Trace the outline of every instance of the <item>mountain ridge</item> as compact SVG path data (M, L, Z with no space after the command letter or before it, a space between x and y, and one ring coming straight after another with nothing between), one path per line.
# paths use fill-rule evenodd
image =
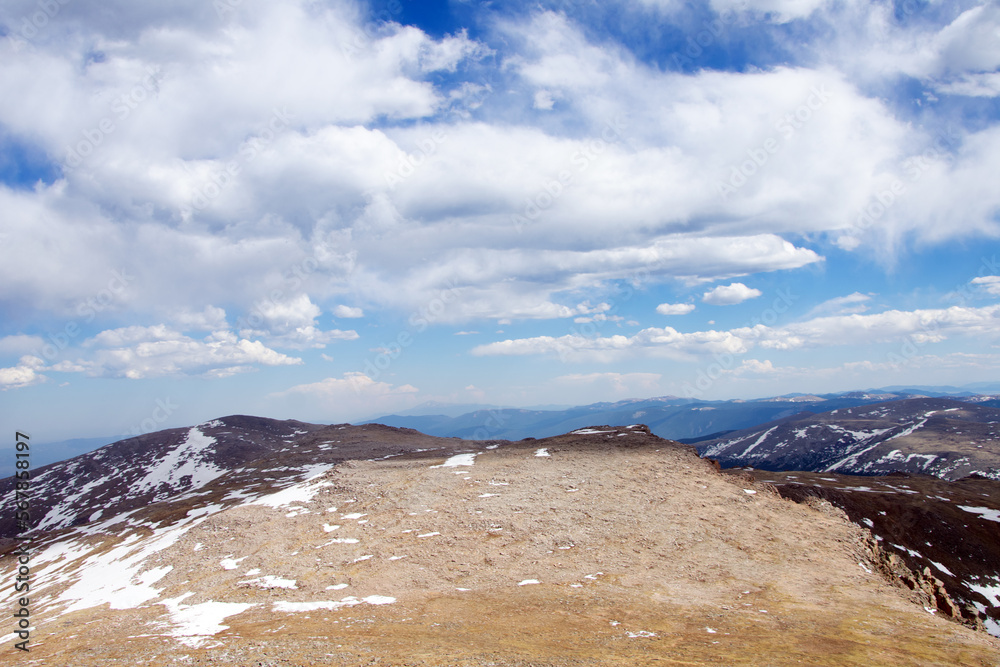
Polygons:
M775 664L878 664L949 663L958 654L966 664L988 665L1000 643L957 622L968 622L945 588L940 601L881 572L882 559L866 530L829 505L783 501L770 486L717 468L690 447L659 438L642 425L589 427L539 440L458 440L380 425L319 425L235 415L137 438L37 471L38 490L55 496L39 527L26 536L31 550L35 660L52 665L175 664L179 663L365 665L375 657L389 665L606 665L672 662L759 664L762 655ZM17 567L12 540L0 546L0 576L12 577ZM13 589L5 587L2 604L12 604Z
M975 403L942 398L921 398L870 404L779 420L732 432L718 439L701 441L696 444L701 455L718 461L723 467L748 466L769 470L789 470L877 475L899 472L921 473L948 479L956 479L976 473L994 479L1000 479L1000 410Z

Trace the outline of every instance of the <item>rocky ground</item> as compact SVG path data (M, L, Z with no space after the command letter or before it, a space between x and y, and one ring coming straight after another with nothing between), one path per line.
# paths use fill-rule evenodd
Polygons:
M773 485L782 496L801 502L827 501L844 511L855 524L868 528L885 573L925 596L924 604L978 629L985 629L995 636L1000 634L1000 482L976 476L949 482L929 476L900 473L878 477L801 472L775 472L729 469L730 473L753 476L756 480Z
M212 489L222 477L178 505L165 502L116 523L111 520L37 537L31 654L15 652L11 635L3 638L4 659L27 665L613 665L1000 665L1000 641L926 610L916 592L880 572L864 531L828 502L796 503L746 475L724 474L690 448L655 437L643 427L597 427L543 440L494 443L427 439L443 449L340 462L311 480L274 492ZM13 560L8 551L0 565L0 581L14 581ZM12 588L4 585L4 608L13 608Z

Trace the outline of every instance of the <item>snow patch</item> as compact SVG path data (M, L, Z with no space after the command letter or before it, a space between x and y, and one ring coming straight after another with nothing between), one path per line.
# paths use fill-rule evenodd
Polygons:
M220 562L221 567L225 570L230 570L237 569L241 561L246 559L248 557L243 557L238 559L234 559L230 556L228 556L223 558Z
M166 606L172 623L177 625L168 634L190 648L198 648L207 642L209 637L229 628L221 622L227 617L241 613L254 606L254 603L231 603L210 601L194 605L181 605L182 601L194 593L187 593L179 597L165 600L160 603Z
M241 585L245 585L254 586L265 590L278 588L285 589L297 589L296 580L292 580L273 575L266 575L253 579L237 582Z
M396 598L385 596L373 595L360 599L352 596L346 597L338 601L293 602L281 601L276 601L273 606L273 611L290 613L315 611L321 609L334 610L366 603L373 605L384 605L396 602Z
M984 507L965 506L959 505L958 508L970 513L979 514L982 519L996 522L1000 522L1000 510L992 509Z
M477 453L467 453L465 454L460 454L449 457L444 463L438 465L430 466L432 468L446 468L464 466L473 466Z

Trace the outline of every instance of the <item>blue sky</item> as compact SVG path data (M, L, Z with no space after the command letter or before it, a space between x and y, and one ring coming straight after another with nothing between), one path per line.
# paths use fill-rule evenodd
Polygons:
M240 413L323 422L355 421L433 401L511 405L572 404L669 394L711 399L835 391L899 384L958 384L997 380L1000 309L1000 50L998 5L975 2L760 0L558 2L232 0L87 4L12 0L0 12L0 392L2 429L30 431L37 441L132 434Z

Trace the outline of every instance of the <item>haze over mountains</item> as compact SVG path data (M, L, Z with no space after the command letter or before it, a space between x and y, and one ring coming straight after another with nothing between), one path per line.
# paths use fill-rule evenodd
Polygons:
M546 405L519 408L482 404L460 404L428 402L411 409L362 421L415 429L430 435L473 439L543 437L560 434L595 423L626 425L637 422L645 423L657 436L685 442L694 442L790 417L804 411L819 413L876 402L923 396L940 396L1000 408L1000 383L977 383L961 387L941 386L899 386L822 395L798 394L747 400L707 401L670 396L596 403L582 406ZM33 455L36 465L43 465L77 456L128 436L109 436L101 438L82 438L41 444ZM13 474L13 456L0 459L0 478Z
M381 416L365 422L417 429L431 435L477 439L494 438L515 439L555 435L596 423L625 425L637 422L645 424L658 436L680 441L690 442L787 418L802 412L825 412L880 402L928 396L942 396L986 406L1000 406L997 395L977 393L970 387L895 387L823 395L797 394L749 400L707 401L673 396L605 402L559 409L530 409L489 406L449 406L430 404L403 413ZM1000 394L1000 384L975 385L981 391L994 390Z

